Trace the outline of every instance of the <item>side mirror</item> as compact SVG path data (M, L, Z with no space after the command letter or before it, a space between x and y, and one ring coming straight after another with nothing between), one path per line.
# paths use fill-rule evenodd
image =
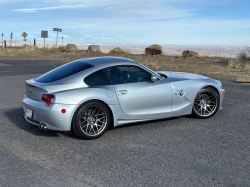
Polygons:
M155 82L156 80L157 82L158 78L156 76L152 75L151 76L151 81Z

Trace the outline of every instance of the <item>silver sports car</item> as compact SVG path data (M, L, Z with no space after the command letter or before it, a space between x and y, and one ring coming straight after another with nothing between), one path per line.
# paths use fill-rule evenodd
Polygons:
M71 131L76 135L84 139L94 139L103 135L109 128L130 123L186 115L192 114L194 117L205 119L214 115L218 109L222 109L222 105L225 92L220 81L216 80L200 75L188 73L161 71L156 72L148 68L133 60L117 57L97 57L76 60L59 67L45 74L30 80L26 80L26 92L23 98L24 119L44 130Z

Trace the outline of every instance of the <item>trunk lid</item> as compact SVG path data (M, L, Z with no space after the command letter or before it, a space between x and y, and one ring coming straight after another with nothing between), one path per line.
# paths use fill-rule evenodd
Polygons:
M33 84L29 81L26 81L25 88L26 88L25 91L26 97L27 97L34 100L38 101L42 101L41 100L43 94L47 94L49 92L45 90L46 89L41 88L37 85Z

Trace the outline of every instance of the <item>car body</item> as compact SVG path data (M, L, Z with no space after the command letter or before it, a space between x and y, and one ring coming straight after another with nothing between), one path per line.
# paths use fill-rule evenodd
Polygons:
M31 123L42 127L40 128L61 131L71 131L74 118L81 107L90 101L102 103L106 111L110 116L110 124L115 127L121 125L137 122L192 114L197 94L204 88L212 89L212 94L216 101L215 111L209 115L200 115L201 118L206 118L212 116L218 109L222 109L223 100L225 91L220 81L216 80L200 75L188 73L161 71L156 72L148 68L133 60L117 57L96 57L77 60L59 67L39 77L30 80L26 80L26 91L23 100L24 118ZM197 106L205 114L209 113L202 107L205 102L212 102L209 100L199 99ZM90 127L91 121L88 121L88 126L93 129L93 125ZM94 120L91 118L88 114L88 120ZM213 97L209 93L207 97ZM207 103L206 108L209 109Z

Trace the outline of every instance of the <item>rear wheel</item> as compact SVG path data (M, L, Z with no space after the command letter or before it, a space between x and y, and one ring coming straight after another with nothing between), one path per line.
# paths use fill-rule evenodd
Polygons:
M197 118L205 119L210 117L214 115L218 110L220 102L219 96L217 92L212 88L208 87L205 87L199 91L195 98L194 105L193 103L192 115Z
M109 128L110 120L110 113L107 107L102 103L97 101L93 101L85 104L79 109L74 119L73 126L72 124L72 129L75 135L76 135L83 139L94 139L98 138L104 134L107 130Z

